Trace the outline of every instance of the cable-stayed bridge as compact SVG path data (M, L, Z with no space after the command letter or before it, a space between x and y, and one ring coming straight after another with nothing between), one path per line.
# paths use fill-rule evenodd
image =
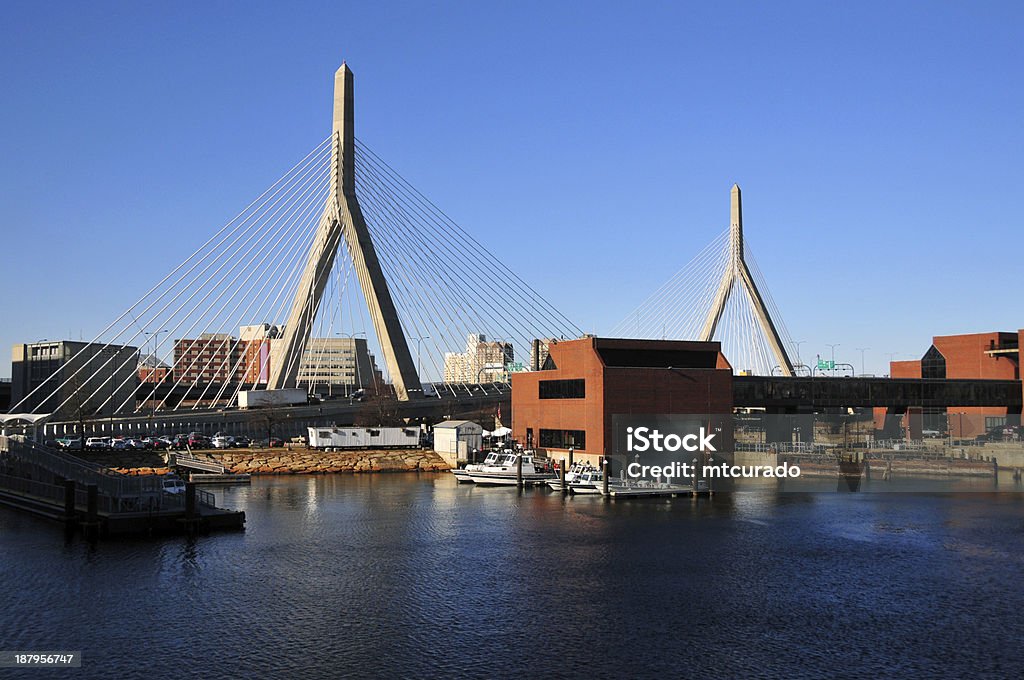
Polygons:
M469 232L460 227L355 135L353 72L344 64L335 74L332 131L277 181L63 363L61 370L43 378L10 409L78 431L86 420L100 423L99 432L160 421L184 428L189 423L224 422L246 402L261 403L256 397L298 390L331 397L338 386L342 398L313 405L290 402L292 415L311 420L350 420L360 407L353 392L368 392L373 400L394 400L403 417L452 416L508 403L508 372L537 367L542 345L552 339L580 337L582 331ZM611 336L722 341L723 351L739 374L792 376L795 368L788 355L789 334L744 241L740 188L733 186L730 227L616 327Z
M333 130L275 183L62 364L64 368L36 384L10 410L68 422L107 419L110 424L160 419L184 423L183 411L193 417L237 408L244 396L296 388L327 393L327 379L350 367L350 386L402 404L403 413L441 412L446 414L507 400L509 370L522 370L541 340L579 337L583 332L467 231L455 223L355 135L353 74L345 64L335 74ZM356 409L349 389L336 410Z
M714 239L687 264L612 329L610 335L654 339L669 339L707 341L721 341L723 352L737 373L748 375L771 375L792 376L799 366L791 362L787 348L793 344L778 308L772 299L766 282L744 241L741 190L737 184L731 189L731 212L730 227Z

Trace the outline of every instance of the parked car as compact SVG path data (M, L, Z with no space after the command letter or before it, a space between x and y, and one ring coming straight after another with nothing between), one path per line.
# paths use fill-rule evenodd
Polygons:
M214 436L211 442L212 446L217 449L221 449L232 448L234 445L234 437L225 435Z
M284 441L278 438L270 438L269 443L268 442L270 448L279 447L284 447Z
M129 448L136 450L144 450L149 448L143 440L135 438L130 438L125 440Z
M122 439L114 439L110 441L110 448L113 450L126 450L131 448L128 440Z
M237 436L233 438L233 444L235 448L247 448L251 445L251 440L247 437L243 436Z
M106 437L91 437L86 440L85 445L86 449L95 450L104 450L110 448L110 440Z

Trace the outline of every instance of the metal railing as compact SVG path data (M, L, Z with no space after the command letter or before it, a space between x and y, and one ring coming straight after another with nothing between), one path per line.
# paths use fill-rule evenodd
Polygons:
M6 437L0 437L0 464L7 473L17 471L22 474L0 474L0 485L15 491L36 494L25 489L32 488L41 492L40 497L60 501L64 498L64 487L30 478L35 475L59 477L76 481L76 505L87 505L87 485L97 485L99 510L110 512L152 511L185 508L185 494L164 494L162 477L156 476L130 476L115 472L96 463L84 460L63 452L54 451L28 441L20 441ZM214 494L196 488L197 505L216 507Z
M101 465L78 458L70 454L49 449L29 441L19 441L0 436L0 453L9 463L22 466L30 465L65 479L71 479L82 485L96 484L100 493L114 497L138 496L162 491L162 487L159 479L152 477L122 475Z
M743 443L737 442L735 445L735 451L789 454L825 454L831 447L821 444L799 442L791 443L786 442L764 443Z

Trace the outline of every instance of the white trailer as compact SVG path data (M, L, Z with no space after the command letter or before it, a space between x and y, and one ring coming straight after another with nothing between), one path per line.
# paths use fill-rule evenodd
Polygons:
M357 427L308 427L310 448L332 451L341 450L378 448L382 449L405 448L417 448L420 444L420 432L418 428L384 427L371 428Z
M308 400L306 389L292 389L264 390L243 390L239 392L239 408L252 408L286 406L306 404Z

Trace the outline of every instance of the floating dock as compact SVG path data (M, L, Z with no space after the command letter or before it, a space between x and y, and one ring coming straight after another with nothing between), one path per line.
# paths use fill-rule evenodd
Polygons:
M186 483L184 493L171 494L163 491L163 476L125 476L95 463L27 441L0 436L0 505L28 512L39 517L62 522L70 530L80 530L89 538L167 533L194 533L212 530L244 528L245 513L216 507L214 494L197 489L194 482Z
M220 485L243 484L251 484L251 475L247 473L191 473L188 478L190 482L198 484Z
M625 485L617 484L608 486L607 493L602 485L598 485L599 494L612 498L657 497L710 497L713 493L710 489L696 490L691 486L652 483L648 485Z

